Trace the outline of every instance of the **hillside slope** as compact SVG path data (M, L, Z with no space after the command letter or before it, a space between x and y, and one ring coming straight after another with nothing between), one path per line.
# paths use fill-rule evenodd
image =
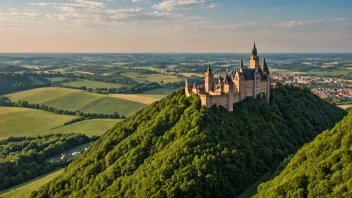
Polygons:
M95 94L78 90L65 88L51 87L46 88L42 88L19 92L13 94L7 95L10 99L14 101L23 100L30 102L28 103L36 104L36 103L48 105L48 106L60 109L72 111L79 111L87 113L110 114L117 112L121 115L128 116L132 115L139 110L140 110L147 106L147 105L141 103L123 99L112 97L106 95L100 94Z
M324 132L315 138L313 142L307 144L298 151L283 171L277 177L270 181L259 186L258 191L259 197L278 197L282 196L289 197L352 197L352 153L351 149L352 143L352 110L348 115L332 129Z
M186 97L181 89L173 93L164 99L151 105L115 126L94 143L90 149L77 160L70 164L62 175L32 194L32 197L203 197L235 197L272 167L276 161L280 161L285 157L294 152L305 143L310 141L318 134L342 119L346 112L325 102L305 89L279 85L273 91L270 106L263 100L257 100L250 98L234 105L234 112L230 113L222 107L213 106L210 110L200 106L199 96Z

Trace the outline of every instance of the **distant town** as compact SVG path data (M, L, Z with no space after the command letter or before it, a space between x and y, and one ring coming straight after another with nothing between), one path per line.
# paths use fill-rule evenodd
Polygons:
M352 104L352 80L346 80L328 77L318 77L312 76L308 74L304 75L298 74L284 74L276 72L273 72L271 76L273 80L272 84L279 82L289 84L296 84L310 88L314 94L315 94L326 100L340 104Z

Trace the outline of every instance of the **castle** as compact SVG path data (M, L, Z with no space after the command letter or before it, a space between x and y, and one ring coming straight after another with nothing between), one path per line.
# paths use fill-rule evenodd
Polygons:
M188 81L186 78L185 88L185 92L188 97L193 93L199 95L203 106L210 107L215 104L219 106L220 105L228 109L228 111L233 111L233 103L235 103L243 100L247 97L255 97L259 95L266 98L266 99L269 104L270 94L270 73L264 57L261 67L259 64L259 57L257 54L257 48L254 42L254 46L252 50L252 54L250 58L249 68L244 68L242 58L240 64L240 68L235 70L229 74L228 71L223 79L221 76L216 79L209 64L205 77L204 85L199 86L193 85L194 86L189 85Z

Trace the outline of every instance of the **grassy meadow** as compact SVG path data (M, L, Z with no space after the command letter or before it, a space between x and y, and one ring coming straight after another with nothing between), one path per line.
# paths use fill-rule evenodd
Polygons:
M0 140L12 136L34 136L47 134L51 129L61 126L66 122L76 118L76 116L59 115L52 113L39 110L25 108L7 107L0 107Z
M99 88L120 88L124 86L125 85L110 83L96 81L84 80L77 80L79 81L74 81L70 82L62 83L63 86L77 87L77 88L81 87L86 86L86 88L90 88L94 89Z
M184 80L184 78L179 78L176 76L171 76L159 74L140 74L133 72L125 72L127 73L122 73L120 74L129 77L139 83L144 83L147 81L151 82L155 82L159 83L162 81L164 82L162 83L174 82L178 82Z
M87 120L60 127L50 130L50 132L55 133L82 133L88 135L86 136L91 136L95 135L96 136L100 136L115 125L122 120L112 119L95 119L91 120Z
M120 114L125 116L129 116L148 105L137 102L119 98L113 97L106 95L89 93L84 91L72 89L52 87L48 88L42 88L19 92L13 94L7 95L10 99L16 101L20 99L28 101L31 103L35 103L44 104L53 107L65 110L78 111L89 113L97 113L110 114L116 112Z
M54 178L58 176L63 173L64 169L61 169L38 177L34 179L19 185L6 190L0 192L0 197L9 198L13 197L14 198L28 198L32 191L38 190L41 186L42 186L49 182Z
M162 99L163 98L167 95L173 91L174 91L174 89L166 88L158 88L160 89L156 89L148 91L143 92L137 95L146 96L144 97L149 97L158 99Z

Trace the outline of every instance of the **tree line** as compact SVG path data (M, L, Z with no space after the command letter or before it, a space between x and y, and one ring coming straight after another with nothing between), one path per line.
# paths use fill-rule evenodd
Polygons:
M32 104L27 101L23 100L19 100L16 102L12 101L8 98L4 96L0 96L0 106L17 107L29 108L34 109L41 110L54 113L56 114L67 115L71 115L83 117L74 120L69 122L73 122L72 123L76 122L80 119L84 120L85 119L92 119L96 118L109 119L122 119L127 118L123 115L121 115L116 112L112 114L108 114L88 113L78 111L74 111L64 110L53 107L48 106L44 104Z
M346 115L345 111L321 99L306 88L277 84L271 92L270 105L263 99L248 97L243 101L234 104L234 112L229 112L224 107L215 105L210 108L202 107L198 94L186 97L183 89L174 92L159 102L154 103L118 124L92 145L90 150L84 154L84 161L77 161L69 165L64 174L56 178L36 191L32 193L31 197L106 197L112 195L120 197L236 197L279 162L296 151L303 145L311 140L322 131L331 127Z
M7 139L0 141L0 191L30 180L34 178L47 173L60 167L64 167L70 162L59 161L49 162L47 159L58 155L77 146L90 142L95 141L97 137L90 138L82 134L52 134L48 135L33 137L10 137Z
M6 94L18 91L26 90L36 88L49 86L51 85L50 81L45 78L41 77L40 75L34 74L22 73L24 74L10 73L0 73L0 95ZM34 78L36 82L37 81L42 82L38 84L34 83Z

